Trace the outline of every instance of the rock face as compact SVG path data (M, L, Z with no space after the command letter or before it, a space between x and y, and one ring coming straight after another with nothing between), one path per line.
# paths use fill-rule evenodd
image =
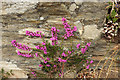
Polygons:
M16 3L12 2L14 3L3 3L2 7L3 6L2 14L5 15L6 14L17 13L21 14L30 9L35 7L35 4L31 3L27 3L26 1L26 3L22 2L18 3L20 2Z
M84 32L82 36L82 38L88 39L92 39L95 40L96 38L96 40L99 39L100 39L101 35L101 31L97 29L97 25L88 25L84 27Z
M28 30L34 32L38 31L36 30L42 31L43 34L45 34L45 39L51 42L49 38L51 37L51 27L55 27L60 30L59 37L63 36L65 32L64 27L61 20L64 16L68 21L68 23L72 28L75 26L77 27L77 31L74 33L75 35L71 40L72 40L74 45L71 46L74 46L76 49L76 44L81 43L83 42L81 38L88 39L94 39L92 40L100 39L101 34L101 30L97 29L102 27L102 24L106 15L105 13L107 12L105 9L106 4L104 3L87 2L83 2L83 0L80 2L77 0L74 1L76 2L40 2L36 3L24 2L3 2L2 7L2 13L0 14L0 18L2 15L2 20L0 20L3 24L1 25L3 26L2 31L3 34L2 35L3 40L2 41L3 44L2 45L3 60L7 60L11 61L11 59L16 61L16 64L24 69L29 68L36 68L36 66L39 70L39 66L38 66L40 62L35 60L36 59L28 59L18 56L17 55L15 51L16 49L15 47L11 46L11 41L14 39L18 41L16 42L24 43L28 44L29 43L31 47L35 47L34 43L41 43L42 41L41 39L35 38L29 38L25 36L25 31ZM65 50L69 48L71 44L70 40L64 40L66 41L63 43L65 46ZM68 74L68 77L73 75ZM24 73L20 73L21 75ZM59 42L62 40L60 39L59 38L60 41ZM7 62L5 65L8 64ZM7 67L5 66L4 66L2 67ZM73 74L72 71L71 74Z
M17 65L10 63L12 62L0 61L0 71L2 68L6 71L4 72L10 72L8 71L12 70L12 73L15 74L8 77L10 78L28 78L27 73L21 69L17 67Z

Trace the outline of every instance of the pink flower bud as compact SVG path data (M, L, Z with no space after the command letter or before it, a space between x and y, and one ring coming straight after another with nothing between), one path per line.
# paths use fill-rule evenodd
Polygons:
M91 44L91 42L87 43L88 46L92 45Z
M53 66L56 67L56 65Z
M50 65L48 64L45 66L50 67Z
M42 67L44 65L40 64L39 67Z
M48 62L50 59L51 58L47 58Z
M45 65L46 63L48 62L44 60Z
M66 21L66 17L65 19L63 16L62 21Z
M80 44L81 43L77 44L76 48L77 47L78 50L80 46Z
M61 76L61 74L58 75Z
M93 60L91 60L90 63L93 63Z
M87 69L89 69L89 66L91 65L86 66Z
M38 57L38 53L35 53L36 57Z
M62 62L67 62L67 60L63 60L62 58Z
M43 43L42 41L42 45L45 45L44 41Z

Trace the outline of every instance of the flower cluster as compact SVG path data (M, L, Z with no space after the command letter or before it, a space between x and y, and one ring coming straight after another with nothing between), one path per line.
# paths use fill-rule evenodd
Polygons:
M52 38L49 39L52 40L52 45L54 45L58 43L57 39L58 41L57 36L57 32L59 32L59 30L54 27L52 27L51 30Z
M64 27L65 31L66 29L66 35L65 33L63 37L65 38L63 39L66 39L71 36L74 36L73 32L76 31L77 31L77 27L75 25L73 29L70 28L70 24L69 26L68 23L67 23L65 18L62 18L63 23Z
M41 59L44 61L45 66L50 67L52 65L48 64L47 64L50 59L50 58L47 57L46 60ZM39 67L43 67L43 65L41 64L39 64ZM56 65L52 66L55 67L56 67Z
M40 34L43 32L39 31L36 31L36 33L31 31L26 31L26 35L30 36L34 36L42 38L43 35L44 37L44 34Z
M90 69L89 68L90 65L87 65L86 68L86 69ZM91 65L93 62L93 60L91 60L90 63ZM88 59L87 62L88 63L89 63Z
M30 70L33 72L30 72L34 75L33 76L37 77L37 75L33 69Z
M17 40L14 40L10 43L14 44L12 45L16 47L19 49L25 50L26 52L26 50L30 51L31 49L31 48L25 45L19 44L15 41Z
M17 51L17 54L23 56L24 57L26 57L29 58L34 56L28 53L24 53L24 54L19 51Z
M90 42L86 44L85 47L86 48L81 48L81 53L83 53L83 55L91 44L91 42ZM78 46L76 46L78 50L80 48L80 44L80 43L76 45Z
M42 47L39 46L39 45L34 47L38 48L37 49L45 51L44 52L44 54L47 54L47 50L46 46ZM44 44L46 43L42 42L43 45L46 45Z
M85 47L86 48L81 48L81 53L84 54L88 48L89 46L90 48L91 42L90 42L86 44ZM76 46L78 50L80 48L80 44L80 43L76 45L78 46ZM91 65L87 65L86 68L89 69L89 66ZM91 60L90 63L93 63L93 60ZM88 63L89 63L88 59L87 62ZM84 61L83 59L81 62Z
M58 44L58 36L57 38L58 34L56 33L60 31L54 27L52 27L51 30L52 38L49 39L52 41L52 45L48 44L46 44L48 43L44 41L43 43L42 41L42 46L39 45L35 46L37 48L34 50L38 51L36 49L42 50L42 52L46 55L42 55L45 57L40 56L37 51L34 55L29 53L22 53L19 51L17 51L17 54L22 56L25 57L34 57L35 54L36 57L40 57L41 61L41 64L39 64L39 68L40 67L47 72L51 73L50 74L54 72L54 71L56 72L60 71L60 72L59 76L63 76L64 74L64 64L65 62L70 63L68 62L72 63L68 60L70 60L69 58L73 56L75 56L75 59L76 57L75 53L76 55L75 51L76 53L76 51L72 49L66 51L62 48L58 46L53 46L57 44ZM66 32L63 37L65 38L63 39L66 39L70 37L70 36L74 36L73 32L76 31L77 31L77 29L75 25L73 29L71 29L70 25L67 24L69 23L67 23L65 18L62 18L63 23L64 27L64 28ZM23 45L17 43L16 40L13 40L12 42L13 46L16 46L17 48L30 51L31 49L31 48L25 45L21 46ZM42 36L41 31L36 31L36 34L35 32L27 31L26 30L26 35L31 36L36 36L42 38ZM84 48L82 48L81 49L80 44L81 43L77 44L77 47L76 45L77 49L81 50L82 55L83 55L91 44L91 42L90 42L86 44ZM92 59L90 62L87 60L87 63L91 63L89 64L93 63ZM36 73L32 71L32 73L35 77L36 75ZM86 68L89 69L89 66L91 65L87 64ZM63 64L59 64L59 63L63 62ZM74 60L77 61L79 60ZM73 59L72 57L71 59ZM62 67L60 66L62 65ZM54 58L56 59L53 59Z
M66 62L68 61L60 58L58 58L58 61L61 62Z

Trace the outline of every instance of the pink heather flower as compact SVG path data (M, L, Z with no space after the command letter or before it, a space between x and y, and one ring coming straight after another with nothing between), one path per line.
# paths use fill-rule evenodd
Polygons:
M57 31L58 32L60 32L58 28Z
M93 60L91 60L90 63L93 63Z
M81 48L81 53L83 53L84 55L85 51L84 48Z
M36 74L33 75L36 77Z
M51 58L47 58L48 62L50 59Z
M22 55L21 54L18 50L17 53L18 55Z
M42 41L42 45L45 45L44 41L43 43Z
M77 44L76 48L77 47L78 50L80 46L80 44L81 43Z
M62 21L66 21L66 17L65 19L63 16Z
M36 57L38 57L38 53L35 53Z
M40 64L39 67L42 67L44 65Z
M50 65L48 64L45 66L50 67Z
M91 44L91 42L87 43L88 46L92 45Z
M37 33L39 33L39 31L36 31L36 35L34 36L38 36L37 37L41 35Z
M47 54L46 50L45 52L44 50L44 54Z
M87 44L84 49L86 52L87 48Z
M63 60L62 58L62 62L67 62L67 60Z
M53 66L56 67L56 65Z
M89 62L87 59L87 64Z
M11 44L12 43L15 43L16 41L17 40L12 40Z
M70 54L73 52L69 51L67 52Z
M65 39L67 39L66 35L64 38Z
M61 76L61 74L58 75Z
M57 59L59 60L57 61L62 62L62 59L60 58Z
M33 74L36 72L31 72Z
M48 62L44 60L45 65L46 63Z
M53 45L55 45L53 41L52 44Z
M47 49L45 45L43 50L46 51Z
M67 56L63 51L62 56L66 57Z
M87 69L89 69L89 66L91 65L86 66Z
M39 45L34 47L38 48L36 49L39 49Z
M55 41L55 37L53 37L49 39L53 41L54 39Z
M41 60L43 60L42 56L41 58L40 56Z
M73 31L77 31L77 27L75 25Z

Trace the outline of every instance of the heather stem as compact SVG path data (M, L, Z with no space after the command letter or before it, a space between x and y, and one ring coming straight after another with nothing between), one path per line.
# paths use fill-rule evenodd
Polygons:
M62 78L64 78L64 63L63 61L62 68Z

